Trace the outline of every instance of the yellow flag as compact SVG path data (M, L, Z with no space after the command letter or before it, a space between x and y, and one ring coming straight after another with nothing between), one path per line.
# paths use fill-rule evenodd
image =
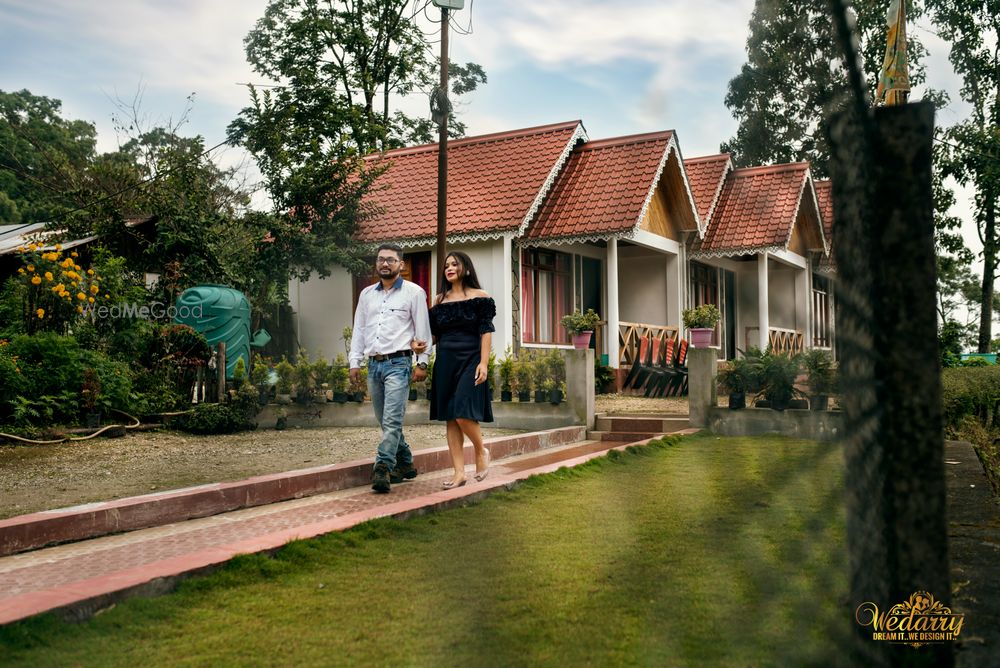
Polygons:
M890 106L903 104L907 101L910 89L906 44L905 7L905 0L892 0L887 15L887 47L876 93L876 102Z

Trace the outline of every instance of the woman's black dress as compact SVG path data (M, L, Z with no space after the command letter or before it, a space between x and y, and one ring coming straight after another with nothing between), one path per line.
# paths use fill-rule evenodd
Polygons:
M483 422L493 422L493 416L489 391L489 381L475 386L475 370L481 359L481 337L486 333L495 331L492 321L496 314L494 299L487 297L479 297L460 301L439 303L430 309L430 321L432 333L437 338L436 353L431 384L430 419L444 421L461 418Z

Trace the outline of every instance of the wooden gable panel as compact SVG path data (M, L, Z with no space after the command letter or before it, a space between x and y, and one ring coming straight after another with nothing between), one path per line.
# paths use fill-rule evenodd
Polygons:
M823 242L819 230L819 219L817 210L806 190L803 194L803 197L789 243L789 250L803 257L807 256L810 251L823 251Z
M677 241L681 241L680 230L671 215L668 196L664 191L662 180L661 183L656 189L641 224L640 229Z

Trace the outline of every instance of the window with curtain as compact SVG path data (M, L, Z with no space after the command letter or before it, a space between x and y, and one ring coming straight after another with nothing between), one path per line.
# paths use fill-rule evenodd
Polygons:
M544 249L524 249L522 253L521 275L522 301L522 329L524 342L569 344L568 334L561 325L561 318L572 311L572 259L570 255Z
M718 271L715 267L711 267L697 262L691 262L690 269L690 279L692 294L692 306L699 306L706 304L713 304L719 307L719 290Z

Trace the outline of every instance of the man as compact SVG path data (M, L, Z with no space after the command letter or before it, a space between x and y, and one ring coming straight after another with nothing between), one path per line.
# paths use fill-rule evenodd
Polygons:
M354 319L353 336L349 360L351 381L357 383L361 364L368 357L368 387L377 421L382 430L382 439L378 446L372 478L372 488L377 494L390 492L390 483L399 483L417 476L412 453L403 436L402 428L411 376L418 382L426 377L428 354L426 350L417 356L416 370L412 365L413 355L411 341L431 341L431 336L426 293L421 287L402 278L403 252L400 246L386 242L378 248L375 268L380 281L361 291Z

